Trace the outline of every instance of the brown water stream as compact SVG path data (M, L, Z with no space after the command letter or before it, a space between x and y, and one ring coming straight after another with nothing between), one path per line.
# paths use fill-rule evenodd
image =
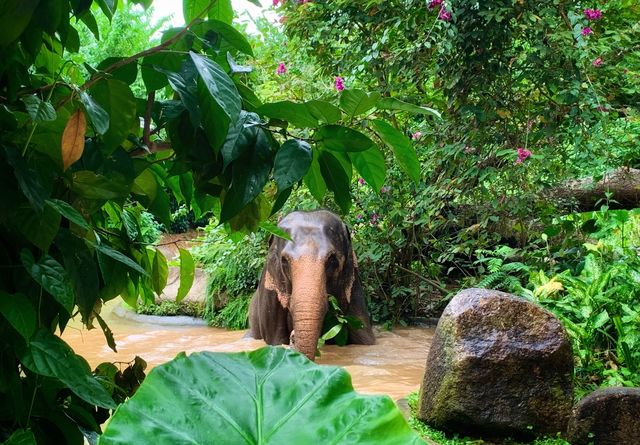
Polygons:
M107 345L101 329L84 330L78 322L71 322L61 337L93 367L102 362L130 362L137 354L148 362L148 369L172 359L180 352L212 351L232 352L256 349L265 345L264 341L243 339L244 331L230 331L204 326L174 326L123 319L113 312L119 302L110 302L103 308L102 315L113 332L119 353L114 353ZM376 330L377 344L372 346L350 345L343 347L327 345L321 349L322 356L317 359L318 364L340 366L346 368L352 376L354 387L359 392L369 394L386 394L396 400L419 388L423 375L426 358L434 330L421 328L397 328L391 332Z

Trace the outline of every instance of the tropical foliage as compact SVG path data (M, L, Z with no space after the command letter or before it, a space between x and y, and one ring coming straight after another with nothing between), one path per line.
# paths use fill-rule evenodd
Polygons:
M387 396L364 396L354 393L349 374L341 368L316 365L297 352L277 347L266 347L252 352L228 354L206 352L179 356L174 360L153 369L134 396L117 409L98 444L129 444L141 441L162 444L181 442L230 444L333 443L369 444L420 444L425 443L409 427L392 400Z

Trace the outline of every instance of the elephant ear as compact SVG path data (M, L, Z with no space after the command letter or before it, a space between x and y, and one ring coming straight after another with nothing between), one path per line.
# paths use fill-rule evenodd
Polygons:
M349 303L350 305L354 286L359 273L357 259L352 247L350 232L345 224L344 226L346 237L345 259L346 258L343 272L345 287L344 296L348 305Z
M280 303L284 309L288 309L288 306L291 292L288 288L288 282L283 275L280 264L280 253L282 250L282 238L273 239L276 237L271 236L269 242L269 252L267 258L267 262L265 266L264 285L265 289L270 290L275 292Z

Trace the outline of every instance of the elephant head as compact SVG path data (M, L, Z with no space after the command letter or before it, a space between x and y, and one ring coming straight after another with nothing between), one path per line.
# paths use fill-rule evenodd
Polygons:
M293 212L280 221L279 226L290 235L293 241L273 237L270 241L269 252L260 284L251 304L250 313L250 335L256 338L264 338L268 344L291 343L299 351L313 360L323 322L328 306L328 295L334 296L345 314L358 316L366 327L350 333L350 341L354 343L373 344L374 339L365 302L363 298L355 257L351 247L350 234L345 224L333 213L326 211Z

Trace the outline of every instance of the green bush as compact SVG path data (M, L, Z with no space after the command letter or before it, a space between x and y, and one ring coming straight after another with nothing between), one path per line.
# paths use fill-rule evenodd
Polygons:
M204 303L199 301L183 300L180 303L172 300L164 300L157 304L139 304L135 309L138 314L164 316L187 316L199 318L202 318L204 314Z

